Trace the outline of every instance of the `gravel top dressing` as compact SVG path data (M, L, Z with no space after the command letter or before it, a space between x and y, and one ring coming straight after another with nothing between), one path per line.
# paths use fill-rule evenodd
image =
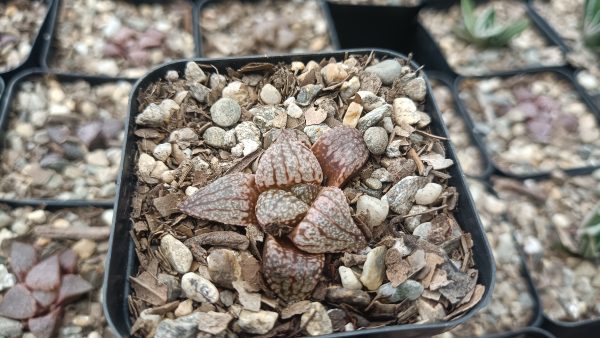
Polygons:
M315 335L400 324L441 322L459 317L479 302L486 288L477 283L478 270L474 267L471 235L462 231L453 214L457 207L457 191L449 184L447 170L454 162L447 158L440 137L429 133L430 116L423 112L427 87L424 79L402 59L377 60L365 54L340 60L328 59L286 64L253 63L220 75L212 68L189 62L183 75L171 70L160 80L141 90L137 98L141 107L135 119L138 150L136 170L137 186L132 197L131 223L139 269L130 279L133 290L128 302L135 336L208 335L235 333L241 335L282 336Z

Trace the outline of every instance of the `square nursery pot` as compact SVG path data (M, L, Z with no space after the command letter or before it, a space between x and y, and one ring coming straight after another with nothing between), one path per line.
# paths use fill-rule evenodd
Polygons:
M484 148L481 144L482 141L479 135L468 132L468 136L471 144L478 149L479 154L481 157L482 170L480 174L476 175L474 174L470 174L465 171L465 175L478 180L485 181L492 175L494 169L489 159L482 150ZM453 89L453 81L449 73L437 71L426 71L429 79L438 81L441 85L446 87L452 94L453 105L456 117L462 120L466 127L468 128L468 124L467 120L463 115L457 104L458 100L455 96L455 92ZM438 109L440 105L439 101L436 101ZM444 112L440 110L440 114L444 116ZM450 138L452 141L452 134L450 133ZM459 148L456 145L455 148Z
M138 154L134 130L136 125L134 121L139 109L138 94L152 83L164 79L168 71L176 71L183 75L187 61L194 61L212 67L222 73L228 68L236 69L251 63L288 63L295 61L325 60L332 57L342 60L350 54L363 55L374 53L377 57L404 58L404 56L385 50L356 49L328 53L238 57L234 58L183 60L162 65L152 70L136 83L130 97L129 114L126 123L126 141L123 147L123 157L121 165L112 231L110 239L104 285L104 309L108 322L118 335L128 336L132 325L129 312L128 301L131 291L131 285L129 277L136 273L139 263L135 250L134 242L131 236L133 230L130 215L132 208L132 197L136 187L137 176L135 172ZM476 266L479 270L477 283L485 286L485 291L480 302L459 318L448 321L429 324L410 324L384 327L373 329L330 334L329 337L343 337L363 335L374 337L385 337L392 336L413 337L430 336L444 332L469 319L489 302L495 280L495 266L491 251L461 170L456 158L453 146L445 140L444 145L447 150L446 155L455 162L448 173L452 176L448 184L457 188L459 195L459 211L454 215L464 231L470 233L474 244L473 257ZM431 128L434 134L446 137L447 132L432 96L428 94L426 98L426 110L432 118ZM413 63L412 67L416 69L417 65Z
M530 327L523 329L514 331L510 333L487 336L485 338L555 338L555 336L548 332L536 327Z
M430 70L434 70L449 73L453 77L461 74L449 64L445 55L442 49L432 34L419 19L414 32L415 38L413 42L414 53L416 61L424 65ZM540 34L541 38L551 46L558 46L563 53L565 51L560 44L557 43L552 33L546 30L544 26L540 26L531 8L523 0L523 5L526 13L525 17L531 19L530 26ZM429 0L422 9L446 12L454 6L460 6L460 0ZM486 4L490 0L475 0L475 5ZM528 66L524 66L523 69L533 69L541 67L543 65L532 65ZM481 75L485 75L495 72L491 71ZM511 67L503 71L508 71L515 67ZM562 63L555 65L548 66L562 66Z
M133 83L134 79L105 77L99 76L86 76L63 73L36 68L25 70L15 76L10 83L5 92L4 99L0 108L0 153L2 153L8 141L6 139L10 121L15 116L11 116L11 105L17 94L22 83L30 80L43 78L49 76L54 78L61 83L69 83L79 81L84 81L90 84L92 87L108 83L123 81ZM5 203L11 205L41 205L51 207L80 207L87 206L104 207L104 208L112 206L114 202L112 198L95 200L89 199L63 199L42 197L38 198L33 197L29 198L4 198L0 197L0 203Z
M532 178L542 178L550 176L550 171L531 171L523 173L517 173L501 168L493 158L493 155L486 142L485 135L480 131L464 100L460 98L461 90L461 84L467 80L483 80L493 78L507 78L525 75L531 75L548 73L556 75L560 79L565 80L576 94L581 102L593 116L600 126L600 110L593 104L592 100L576 82L572 71L566 67L540 67L525 70L509 71L501 72L494 74L478 76L458 76L454 83L454 93L460 112L467 122L474 137L482 141L478 143L481 147L481 149L493 167L492 174L509 177L522 180ZM587 172L591 169L600 168L600 163L593 164L563 169L559 168L569 174L578 174L583 172Z
M262 0L240 0L234 1L212 0L200 0L197 8L196 15L197 19L195 27L198 31L198 41L199 55L202 57L207 57L206 52L206 48L203 42L203 31L201 27L202 21L202 11L208 6L221 3L228 3L232 5L238 3L258 3ZM340 44L336 27L332 18L331 11L325 0L307 0L310 1L317 2L318 6L327 25L327 31L331 47L335 50L340 49ZM282 54L277 52L273 52L269 55ZM276 2L284 3L284 1L278 0L273 0ZM250 55L248 54L242 54L237 56ZM301 4L305 1L295 3Z
M381 48L393 50L407 55L416 50L416 45L423 42L415 36L418 13L423 6L424 0L417 6L409 6L360 4L358 5L341 3L334 1L326 1L338 36L341 48ZM361 24L356 24L359 19Z
M3 71L0 71L0 76L7 82L17 73L27 68L39 66L39 56L42 52L44 46L50 37L49 33L52 29L58 0L36 0L44 3L47 7L44 17L37 32L34 36L31 42L31 49L28 56L22 60L19 66ZM1 2L5 3L9 2L6 0L0 0Z
M38 57L40 66L49 69L54 69L51 64L56 52L56 48L58 29L62 23L61 20L61 9L64 3L70 0L51 0L56 2L54 12L51 16L48 32L46 38L39 51ZM200 56L200 44L197 13L198 2L191 0L182 0L181 2L189 4L190 10L192 29L192 33L194 44L194 57ZM166 6L172 2L157 0L123 0L116 3L129 3L134 5L151 4L158 4ZM100 74L86 74L84 70L72 72L65 70L58 70L65 73L70 73L81 74L82 76L103 77L108 75L104 73ZM124 75L117 75L116 77L124 78ZM120 69L121 73L124 70ZM147 67L149 70L151 67Z

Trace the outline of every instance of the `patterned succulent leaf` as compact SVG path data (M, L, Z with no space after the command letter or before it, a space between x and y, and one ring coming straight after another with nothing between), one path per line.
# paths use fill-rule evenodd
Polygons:
M319 162L326 178L325 185L328 186L340 187L352 176L358 172L367 161L369 153L361 134L357 129L345 126L339 126L323 134L312 146L312 150Z
M304 251L312 253L317 253L353 251L362 248L367 244L364 236L361 231L354 222L351 215L351 211L343 191L335 187L324 187L315 200L304 218L292 232L289 237L298 248Z
M600 204L599 202L585 218L580 227L580 253L587 258L600 258Z
M255 213L255 206L259 193L255 184L255 178L254 174L237 173L221 177L198 191L179 204L179 209L184 213L197 218L214 221L226 224L244 226L257 224Z
M277 141L266 150L259 161L256 173L256 184L259 190L263 191L270 188L276 188L285 189L297 184L304 183L321 184L323 177L323 173L318 161L311 151L297 139L293 131L283 129Z
M583 39L586 46L596 53L600 53L600 0L586 0L584 7L583 34Z
M280 297L286 301L291 301L304 299L308 298L318 283L318 277L321 273L324 266L324 254L312 254L300 251L290 243L284 240L277 240L269 234L266 239L263 251L262 272L267 286Z
M262 227L264 231L275 236L281 236L290 232L293 228L304 216L308 210L309 206L290 192L276 189L270 189L260 194L256 207L256 215L258 222Z

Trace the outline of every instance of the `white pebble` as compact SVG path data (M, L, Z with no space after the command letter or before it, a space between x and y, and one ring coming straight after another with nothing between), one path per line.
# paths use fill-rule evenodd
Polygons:
M415 195L415 203L422 205L428 205L434 203L438 198L443 190L442 186L436 183L428 183L422 188L417 191Z

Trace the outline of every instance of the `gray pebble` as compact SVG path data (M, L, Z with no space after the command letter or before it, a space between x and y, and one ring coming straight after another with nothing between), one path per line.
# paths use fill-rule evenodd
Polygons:
M189 85L189 90L191 94L198 102L203 103L207 102L207 99L211 91L209 88L199 83L193 83Z
M208 78L204 72L202 70L197 63L193 62L189 62L186 64L185 73L185 77L188 82L195 82L204 83Z
M171 235L167 234L161 238L160 248L162 253L167 259L172 267L179 273L184 273L188 272L191 266L193 259L191 251L180 241Z
M388 104L385 104L373 110L366 114L358 120L357 129L363 131L370 127L377 125L383 118L387 116L391 116L392 110L392 106Z
M409 81L404 87L404 93L410 98L415 101L419 102L424 100L426 95L426 84L424 78L418 77Z
M311 102L318 94L321 90L323 86L319 85L309 84L302 87L297 95L296 99L296 103L301 106L308 106Z
M369 112L387 103L385 101L382 97L377 96L377 95L370 91L359 91L356 93L360 96L363 107L365 111Z
M222 127L228 127L233 125L238 122L241 116L241 109L239 104L235 100L228 98L222 98L215 102L210 109L211 117L214 123Z
M364 181L364 182L367 187L371 189L378 190L382 188L382 182L377 179L373 178L369 178Z
M245 332L255 334L264 334L268 332L273 328L278 317L279 316L277 312L267 311L262 310L257 312L250 311L246 310L242 310L239 316L237 323L241 329Z
M268 105L275 105L281 103L281 99L282 99L281 95L277 89L272 85L271 84L268 84L264 85L260 92L260 97L263 102Z
M0 331L3 337L13 337L20 336L23 332L23 325L18 321L10 319L4 317L0 317Z
M255 123L249 121L245 121L238 124L235 128L235 134L239 143L243 140L248 139L256 141L256 142L260 142L261 136L261 132Z
M188 272L183 275L181 279L181 288L187 298L191 299L198 302L203 302L216 303L219 299L219 294L218 290L212 282L201 276L193 272Z
M371 175L371 177L377 179L381 182L383 183L392 182L393 178L386 168L377 168Z
M156 329L154 338L189 338L196 337L198 330L198 323L201 316L201 312L196 312L186 316L180 317L174 320L172 319L165 319L160 322Z
M171 71L168 71L165 77L166 80L170 82L173 82L179 79L179 75L177 71L173 70L169 70Z
M381 79L383 84L387 85L391 85L395 79L401 75L402 71L402 67L398 61L393 59L389 59L381 62L375 65L370 66L364 69L365 71L376 75Z
M226 149L234 147L237 143L236 132L234 129L229 129L231 130L227 130L224 135L224 140L223 145Z
M310 140L313 144L317 141L319 137L331 129L328 125L324 124L316 124L318 125L314 125L306 126L304 129L304 133L308 136Z
M416 176L407 176L394 185L386 194L383 198L387 198L391 210L400 215L405 215L410 209L414 201L414 197L417 191L428 183L428 179L426 177Z
M206 144L213 147L218 148L224 148L225 139L225 135L226 131L224 129L217 127L210 127L205 130L202 136Z
M369 127L365 132L363 136L365 142L367 147L372 154L376 155L380 155L384 153L388 144L388 135L384 128L380 127Z

